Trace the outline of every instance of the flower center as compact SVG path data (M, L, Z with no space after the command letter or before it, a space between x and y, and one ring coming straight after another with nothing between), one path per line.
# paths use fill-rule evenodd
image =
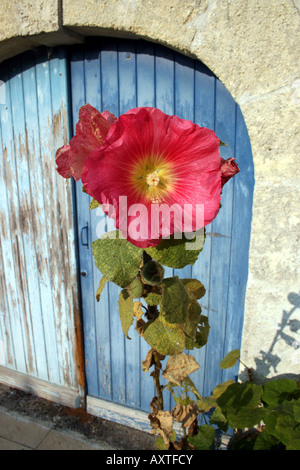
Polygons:
M160 182L159 176L158 174L158 170L155 171L150 173L149 172L146 176L146 182L148 186L157 186Z
M131 188L135 193L137 197L144 197L152 202L162 202L171 190L174 184L174 175L170 164L161 157L150 156L142 159L135 163L131 170L130 175Z

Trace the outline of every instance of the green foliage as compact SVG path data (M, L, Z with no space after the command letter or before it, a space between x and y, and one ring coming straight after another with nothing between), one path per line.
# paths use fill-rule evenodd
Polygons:
M101 204L93 198L89 206L89 210L92 210L101 206Z
M242 428L246 427L249 428L257 424L263 419L264 413L264 408L260 407L262 392L262 386L248 382L243 383L237 383L231 384L221 396L217 399L217 403L221 409L228 422L229 426L232 428Z
M126 288L129 294L132 298L139 298L142 296L143 290L143 286L141 280L138 278L137 278L133 280L130 285Z
M159 304L161 299L161 294L159 294L154 292L150 292L145 298L146 303L150 306L155 306Z
M199 280L195 279L182 279L181 282L183 283L187 290L190 296L195 298L198 299L202 298L205 294L206 291L204 286L203 285Z
M182 352L185 346L185 336L183 331L180 325L172 323L168 323L165 319L163 315L159 315L155 320L147 323L145 327L143 336L150 346L163 355L173 355L178 354Z
M264 401L266 405L273 406L275 407L280 405L286 400L290 400L299 396L299 392L297 384L295 381L283 378L281 379L267 381L264 385L263 401Z
M104 235L93 243L93 253L95 264L105 277L105 278L123 288L127 287L137 276L138 274L142 258L142 249L139 248L133 245L125 239L119 238L119 231L115 231Z
M133 300L132 298L126 289L124 289L120 292L118 304L119 306L119 311L121 322L122 329L126 337L129 339L128 333L129 329L133 323Z
M175 277L164 279L162 283L162 296L160 301L161 313L165 316L165 320L170 323L183 323L187 318L188 314L188 310L190 299L186 289L181 281L180 281L176 275Z
M168 239L164 239L155 247L146 248L146 252L153 258L166 266L180 269L189 264L193 265L194 264L203 248L204 240L204 236L197 235L191 240L186 239L183 234L182 239L176 239L172 236Z
M107 279L103 276L100 281L98 288L96 292L96 299L98 303L100 301L100 297L101 293L103 290L107 282Z
M234 366L238 360L240 356L240 351L239 349L235 349L227 354L222 360L219 365L220 365L221 369L225 369L230 368Z
M199 426L197 434L193 437L188 437L188 442L191 443L196 450L212 450L214 446L215 440L215 428L209 425L205 424L201 426Z

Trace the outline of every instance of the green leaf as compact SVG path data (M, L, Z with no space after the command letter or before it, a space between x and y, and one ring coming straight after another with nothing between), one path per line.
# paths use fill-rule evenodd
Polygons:
M222 412L221 408L218 405L214 410L210 418L209 422L213 425L217 425L219 429L223 431L223 432L227 432L228 428L228 422L226 418Z
M104 235L99 239L93 242L93 254L96 266L108 280L123 288L128 286L133 280L137 276L141 262L142 256L142 250L129 242L125 239L118 238L119 232L115 231Z
M197 404L200 411L205 413L209 411L217 406L217 403L214 397L210 396L208 397L202 397L201 399L197 400Z
M266 429L261 432L260 432L255 441L254 445L253 450L284 450L284 445L276 437L269 433L267 429Z
M228 420L229 424L232 428L248 428L258 424L263 419L265 412L265 408L261 407L260 408L262 392L262 386L249 382L243 383L235 383L229 386L221 396L217 399L217 403Z
M101 207L101 204L93 198L91 202L90 201L89 210L92 210L99 207L100 205Z
M286 401L282 402L280 406L273 408L268 407L264 421L268 432L273 435L285 445L287 450L300 450L300 426L297 417L298 409L300 402L300 397L296 400Z
M265 383L263 387L263 394L262 398L265 403L270 406L277 406L281 404L284 400L290 400L295 397L300 395L299 394L297 383L293 380L282 378L283 379L271 380Z
M188 437L188 442L189 442L198 450L212 450L213 447L215 442L215 429L211 426L206 424L204 425L199 426L197 435L193 437Z
M184 285L189 293L191 295L197 299L198 299L202 298L205 294L206 290L202 283L196 279L182 279L181 281Z
M129 329L133 323L133 300L126 289L124 289L120 292L118 304L119 306L119 312L121 321L122 329L126 337L129 339L128 333Z
M165 320L170 323L175 323L179 324L184 322L186 319L188 314L189 300L189 296L184 286L177 276L165 279L164 279L162 283L162 295L160 303L161 310L163 315L165 316Z
M188 309L187 313L188 313L186 321L182 324L182 327L187 336L191 337L195 342L196 340L197 328L200 321L201 315L201 307L198 302L194 298L190 303Z
M187 349L191 350L195 348L198 349L202 347L207 343L209 332L210 327L208 321L208 317L204 316L205 315L200 315L200 317L199 322L197 326L196 337L195 339L191 338L188 336L186 336L186 349Z
M128 292L132 298L139 298L142 296L143 290L143 286L141 281L139 278L135 278L131 283L130 285L126 287L126 288Z
M155 450L167 450L166 446L162 437L159 436L155 441L154 446Z
M204 242L204 236L198 235L191 240L186 239L182 233L182 239L175 239L173 234L169 239L164 239L155 247L146 248L145 251L153 258L166 266L180 269L189 264L193 265L194 264L203 248Z
M221 369L225 369L233 367L236 363L240 356L240 351L239 349L235 349L227 354L221 361L219 365L220 365Z
M232 380L230 379L218 385L214 388L212 395L215 399L219 398L225 391L228 387L234 383L236 383Z
M152 347L156 350L163 355L173 355L181 353L183 351L185 344L185 336L183 331L180 325L175 324L171 324L166 321L161 315L153 321L146 324L144 331L144 338L148 343Z
M100 297L101 293L103 290L107 282L108 282L106 278L103 276L100 281L98 288L96 292L96 299L98 303L100 301Z

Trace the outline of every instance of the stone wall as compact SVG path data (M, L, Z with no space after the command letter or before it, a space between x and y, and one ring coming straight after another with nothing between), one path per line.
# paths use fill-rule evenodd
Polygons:
M0 7L0 61L35 46L66 44L82 42L87 35L102 35L141 38L160 43L200 60L206 64L225 85L241 108L249 131L255 167L255 186L248 286L247 290L242 350L242 359L250 367L254 367L259 374L270 377L282 374L300 374L300 306L300 201L299 113L300 103L300 72L299 68L300 36L299 18L300 0L145 0L2 0Z

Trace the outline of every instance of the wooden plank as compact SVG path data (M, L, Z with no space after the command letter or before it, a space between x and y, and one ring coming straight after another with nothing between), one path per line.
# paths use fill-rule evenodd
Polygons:
M1 272L0 277L0 290L1 294L0 299L0 316L2 336L2 347L1 364L7 366L16 367L16 363L14 351L13 338L9 313L9 304L12 299L10 296L10 290L6 285L7 283L6 278L11 272L11 267L10 263L6 271L6 264L10 257L11 251L11 243L9 238L7 229L8 225L7 202L5 179L5 174L2 147L1 143L0 148L0 218L1 235L0 252L0 268ZM0 107L0 141L2 144L1 121L1 104Z
M0 365L0 371L1 383L14 388L20 389L37 396L56 403L73 408L79 407L81 402L81 398L78 392L78 389L74 389L56 384L53 384L47 381L21 373L17 371Z
M30 369L29 364L28 351L28 336L24 330L24 320L28 312L28 303L26 300L26 286L22 286L22 272L24 272L24 266L23 251L19 251L22 245L20 224L18 214L19 206L15 154L14 138L11 105L11 82L8 68L4 72L4 80L6 84L6 106L1 111L2 145L3 156L2 161L3 174L5 181L4 188L4 198L1 197L2 211L2 244L5 276L4 281L8 293L7 298L12 330L12 334L16 365L19 370L26 373Z
M232 241L230 263L230 288L228 293L226 333L224 340L224 355L234 349L240 349L243 325L245 297L248 274L248 257L250 240L252 213L252 206L254 182L254 171L250 141L245 123L239 105L236 108L236 132L235 153L238 164L241 171L233 181L233 191L234 195L233 204L232 229ZM238 375L239 363L237 363L235 367L231 369L223 370L222 375L223 381Z
M102 418L111 421L142 431L147 432L152 434L151 429L150 422L148 417L148 413L142 411L108 402L104 400L97 398L87 396L87 412L91 414ZM182 437L182 432L181 428L178 423L174 423L174 428L176 432L177 436Z
M47 312L44 316L45 344L47 353L49 381L58 384L63 384L63 379L61 376L59 350L58 351L57 330L58 325L56 322L57 302L56 300L59 284L56 280L56 274L59 269L58 263L55 259L59 256L56 247L59 242L55 210L57 206L54 203L56 195L56 178L53 159L54 148L52 122L51 99L51 87L49 63L45 54L37 57L35 66L36 82L37 104L39 135L41 173L44 203L45 231L45 237L47 242L44 246L44 254L45 266L41 280L41 295Z
M214 129L215 115L215 75L207 69L203 64L195 61L195 123L202 127L206 127L210 129ZM206 289L206 295L199 300L202 310L203 315L208 315L209 311L209 287L211 256L211 242L212 238L209 234L205 240L204 247L192 269L192 277L201 281ZM206 346L197 350L191 351L201 368L194 374L192 378L200 394L204 394L205 370ZM211 223L206 228L207 234L212 232Z
M232 226L232 202L233 194L231 180L223 187L222 198L222 208L217 216L211 224L211 264L209 290L209 315L210 331L206 348L205 382L204 387L204 394L209 395L217 384L221 383L222 379L222 371L219 367L219 362L223 358L224 348L224 339L226 326L227 306L227 300L229 285L229 268L231 248ZM218 137L228 146L221 148L223 157L226 158L234 154L235 132L235 104L229 93L221 83L217 79L216 83L215 118L215 131Z

